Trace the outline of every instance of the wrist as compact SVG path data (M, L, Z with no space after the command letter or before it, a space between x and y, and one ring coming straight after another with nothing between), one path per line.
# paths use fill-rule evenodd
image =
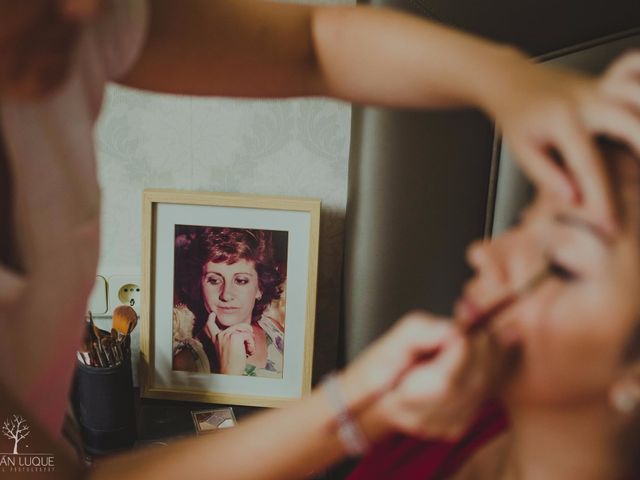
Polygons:
M344 382L340 382L337 374L331 373L324 380L322 384L322 389L333 412L333 418L331 422L330 427L335 433L340 441L346 453L352 456L360 456L367 452L371 444L365 433L364 433L354 412L347 404L345 393L343 389Z
M469 91L469 103L476 106L493 118L499 117L501 106L514 90L522 87L520 80L525 72L530 71L534 64L520 51L514 47L503 45L489 45L490 50L484 57L484 64L476 76Z

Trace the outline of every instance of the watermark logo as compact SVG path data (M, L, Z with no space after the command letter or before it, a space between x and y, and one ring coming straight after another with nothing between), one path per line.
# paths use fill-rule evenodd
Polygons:
M2 434L7 438L13 442L13 448L11 453L4 453L0 452L0 472L27 472L31 473L38 472L51 472L55 471L55 456L50 453L33 453L23 450L31 447L24 441L30 434L30 428L25 418L19 415L15 414L4 420L2 427Z
M25 419L21 416L15 414L5 421L2 428L2 433L10 439L14 440L14 446L12 454L18 454L18 444L30 434L29 427Z

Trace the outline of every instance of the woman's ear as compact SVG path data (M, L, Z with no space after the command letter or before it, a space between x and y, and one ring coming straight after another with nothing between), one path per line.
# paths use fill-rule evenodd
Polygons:
M640 361L635 361L625 367L623 372L617 380L612 385L609 391L609 402L613 409L623 416L629 416L637 412L640 408Z
M257 301L261 300L262 296L262 291L258 290L256 294L256 299Z

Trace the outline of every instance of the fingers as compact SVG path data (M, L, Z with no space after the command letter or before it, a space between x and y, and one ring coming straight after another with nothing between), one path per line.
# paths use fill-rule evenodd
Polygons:
M409 397L418 396L422 396L430 394L437 395L443 395L449 392L465 363L466 356L468 352L466 339L458 334L445 344L437 356L432 359L420 362L414 366L412 368L403 379L405 391Z
M592 115L591 125L594 130L611 138L625 143L640 156L640 115L636 115L628 110L618 105L607 105L599 107L597 112ZM640 91L640 84L638 88Z
M409 358L417 358L434 351L441 347L447 340L455 334L455 328L448 320L441 317L437 317L418 311L414 311L404 316L394 328L392 333L395 343L397 343L396 348L401 348L396 352L404 352Z
M419 311L413 311L397 321L390 331L377 340L348 365L344 372L345 384L349 385L348 397L356 399L360 402L364 402L383 394L398 384L404 374L420 359L424 360L426 356L434 356L456 329L451 322Z
M218 341L221 345L229 345L233 348L237 348L241 346L244 348L246 355L252 355L255 351L255 338L252 327L246 324L237 324L229 327L224 330L220 331L217 337Z
M216 314L213 312L211 312L208 317L207 320L207 327L208 327L210 331L212 336L215 338L221 331L216 321Z
M613 80L617 79L634 78L632 77L638 78L640 75L640 50L632 50L622 55L607 69L606 76L607 77Z
M565 171L556 164L551 154L546 145L535 142L514 142L511 146L516 156L520 161L520 165L527 176L538 188L551 192L561 200L568 202L573 202L578 196L578 191L575 185Z
M581 202L598 223L609 232L613 231L615 227L615 222L612 196L604 163L591 133L575 119L569 118L558 132L556 141L557 147L569 171L579 186L582 197Z
M604 77L602 83L602 89L609 97L632 109L636 113L640 113L640 50L636 50L625 54L610 67Z
M539 99L533 106L526 103L531 100L525 96L524 107L519 118L504 120L505 136L524 171L539 188L551 192L564 201L583 204L591 217L607 231L613 234L616 228L616 221L610 189L604 163L594 141L594 134L604 134L627 143L640 154L640 53L636 52L624 56L611 67L600 81L588 81L578 76L556 77L557 91L547 95L548 107L541 108ZM553 150L561 154L566 170L556 164L552 155Z
M250 325L242 324L237 325L233 325L219 332L215 338L215 345L220 361L220 373L234 375L243 375L246 365L246 361L248 356L255 351L255 341L252 330Z
M614 85L606 85L603 87L610 98L614 99L635 111L640 112L640 80L630 81L626 79L624 81L618 82Z
M386 405L383 411L394 413L388 420L393 428L421 437L455 439L464 433L484 397L476 386L471 386L461 379L473 378L464 370L479 368L469 358L469 342L464 337L459 336L447 343L439 355L430 361L416 364L405 375L395 389L387 393L381 402Z
M242 339L243 339L246 352L247 355L252 355L255 351L255 338L254 334L253 329L250 324L238 324L228 328L233 328L233 330L229 333L234 334L241 335Z
M243 344L246 354L247 357L253 355L255 351L255 338L253 334L242 333L241 336L242 336Z

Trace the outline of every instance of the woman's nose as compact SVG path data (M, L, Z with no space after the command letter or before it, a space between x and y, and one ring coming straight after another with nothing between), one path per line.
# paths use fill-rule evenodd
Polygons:
M475 242L467 249L467 260L470 265L475 269L480 269L484 266L491 262L491 245L490 241L484 240L480 240Z
M225 302L229 301L233 299L233 294L232 290L228 285L224 284L220 287L219 296L220 300Z
M487 240L477 241L472 244L467 251L467 260L477 275L490 278L494 282L501 284L507 282L508 278L508 268L504 256L504 249L507 236L504 236L496 240Z

